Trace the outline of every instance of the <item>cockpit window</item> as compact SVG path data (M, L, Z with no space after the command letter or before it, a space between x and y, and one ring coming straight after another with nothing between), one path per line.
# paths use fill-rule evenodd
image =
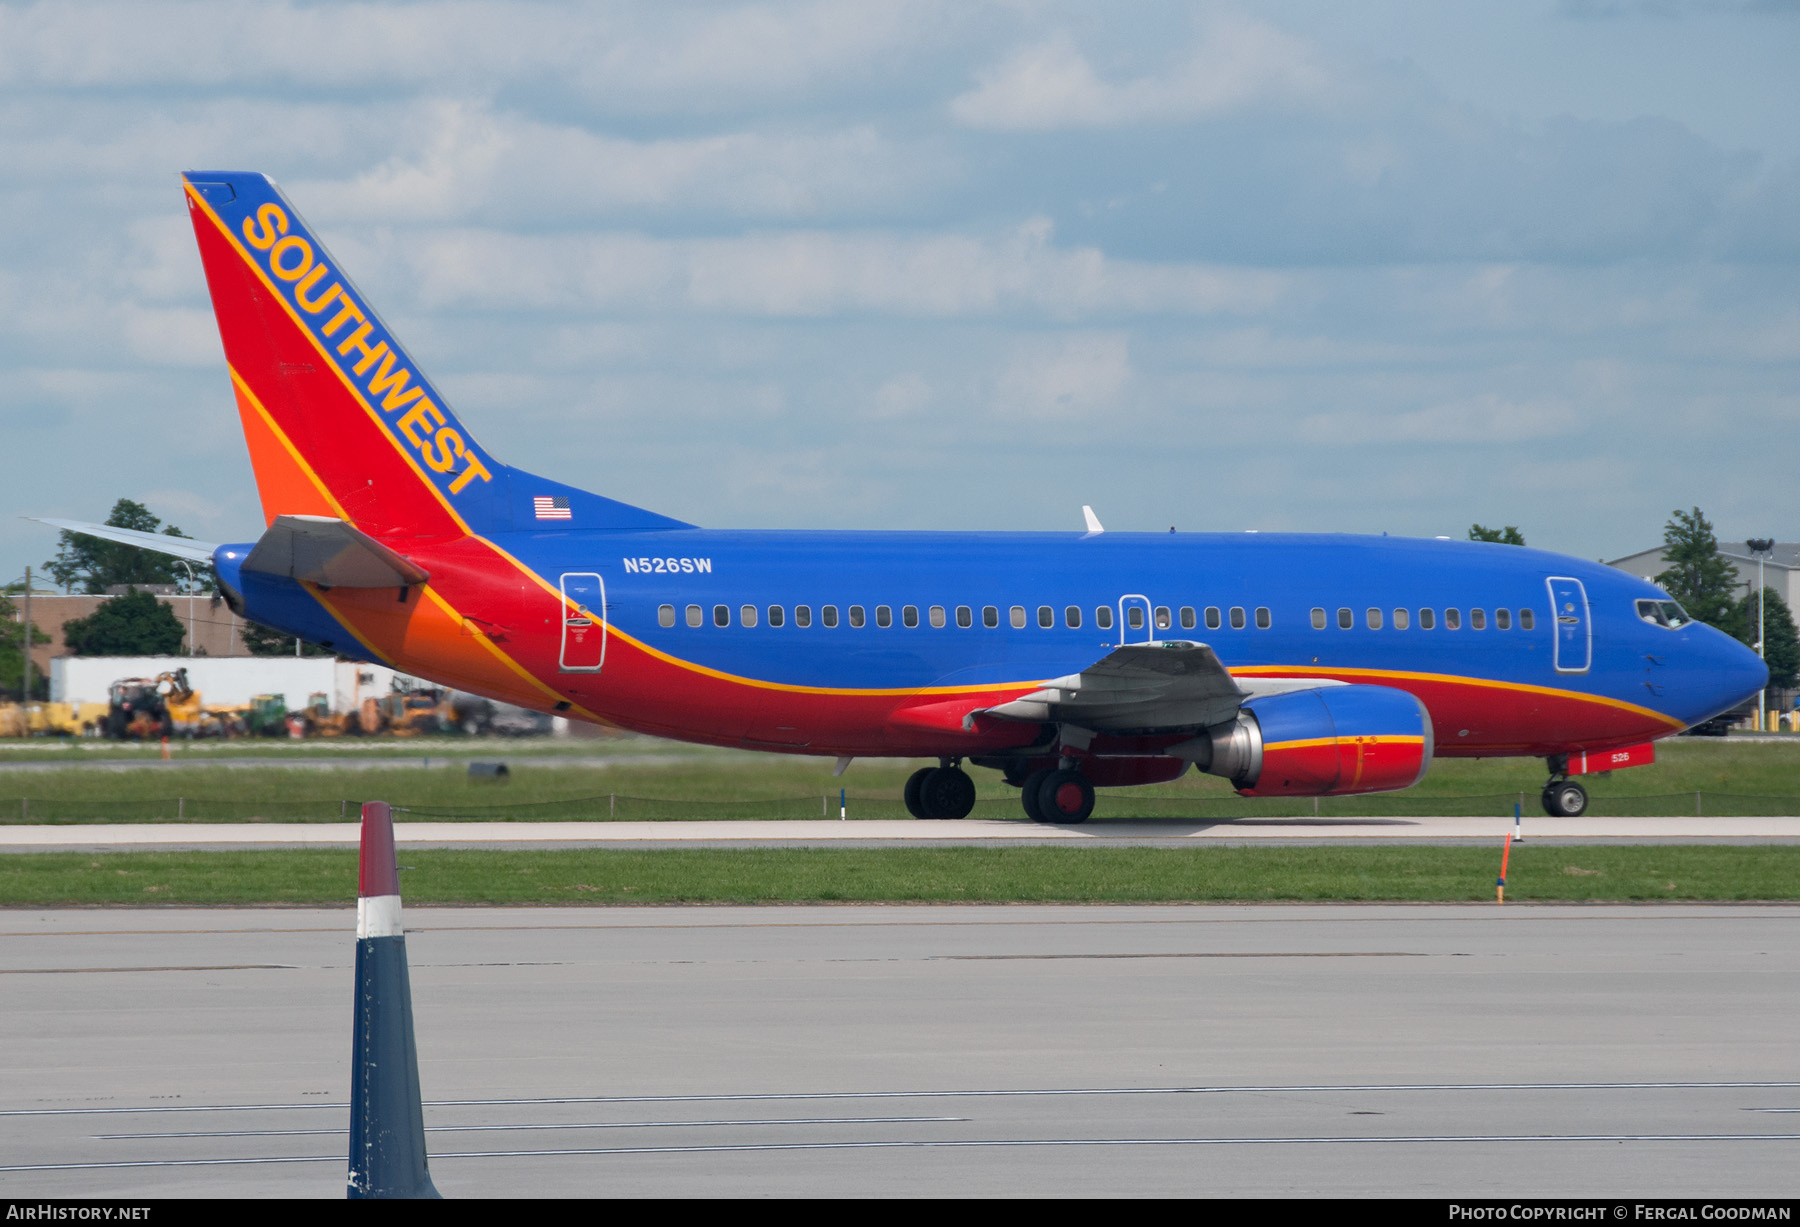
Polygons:
M1636 601L1636 609L1639 617L1645 621L1667 628L1673 629L1686 624L1691 620L1678 603L1668 600L1641 599Z

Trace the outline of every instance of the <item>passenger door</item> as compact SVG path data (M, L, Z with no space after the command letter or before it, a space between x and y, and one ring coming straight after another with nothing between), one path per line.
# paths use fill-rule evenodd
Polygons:
M597 573L565 573L561 575L560 587L563 600L561 647L558 666L562 672L599 672L603 665L606 641L605 601L604 582Z
M1591 666L1591 617L1584 587L1579 580L1567 577L1548 577L1547 582L1552 606L1554 641L1553 653L1554 667L1558 673L1586 673Z

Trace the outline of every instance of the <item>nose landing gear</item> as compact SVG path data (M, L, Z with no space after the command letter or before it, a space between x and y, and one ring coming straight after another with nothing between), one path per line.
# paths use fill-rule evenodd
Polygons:
M976 790L973 781L958 765L958 760L943 759L938 767L921 769L908 778L903 792L907 809L916 819L963 819L971 812L976 799Z
M1567 758L1563 755L1546 760L1552 775L1542 791L1542 803L1545 813L1550 816L1575 817L1585 813L1589 800L1587 792L1579 783L1567 778Z

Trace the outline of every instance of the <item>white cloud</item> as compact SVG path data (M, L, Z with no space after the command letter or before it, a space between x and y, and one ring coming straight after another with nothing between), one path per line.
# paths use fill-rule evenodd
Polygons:
M1018 343L1013 356L994 384L994 404L1000 414L1018 420L1068 422L1085 419L1094 430L1105 430L1107 413L1118 408L1133 379L1128 336L1120 333L1076 333Z
M951 102L952 117L970 127L995 131L1050 130L1189 121L1232 112L1255 104L1316 100L1326 91L1330 80L1315 48L1267 24L1238 16L1219 15L1206 22L1194 46L1169 71L1113 81L1103 79L1067 32L1023 49L978 75L979 85Z
M1097 250L1055 248L1046 222L1035 221L1001 236L853 231L793 231L725 239L668 240L618 233L529 236L465 229L438 231L381 255L400 264L390 278L415 288L420 301L435 309L694 310L710 313L782 317L824 317L863 312L938 318L1018 313L1058 320L1171 312L1192 315L1266 310L1280 300L1289 278L1277 272L1109 260Z

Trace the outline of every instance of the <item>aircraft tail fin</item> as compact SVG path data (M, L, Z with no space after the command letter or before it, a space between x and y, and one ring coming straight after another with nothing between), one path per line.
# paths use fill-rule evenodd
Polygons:
M187 172L184 186L267 522L284 515L337 517L371 534L443 538L530 528L668 529L688 524L506 467L481 447L286 198L266 175L240 172Z

